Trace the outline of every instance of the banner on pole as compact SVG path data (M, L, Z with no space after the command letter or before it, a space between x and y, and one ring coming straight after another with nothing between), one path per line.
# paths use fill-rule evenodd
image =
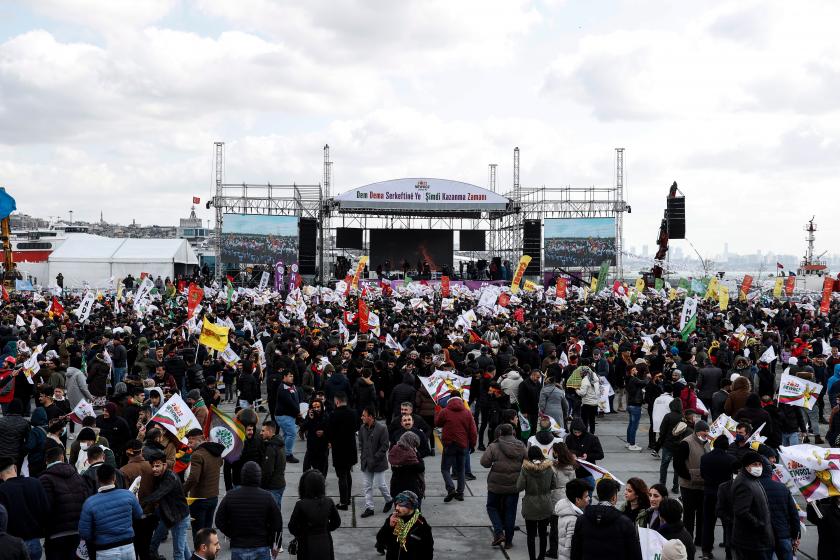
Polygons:
M527 255L522 255L513 278L510 289L511 289L511 293L515 294L519 292L521 282L524 275L525 271L531 260L531 256Z

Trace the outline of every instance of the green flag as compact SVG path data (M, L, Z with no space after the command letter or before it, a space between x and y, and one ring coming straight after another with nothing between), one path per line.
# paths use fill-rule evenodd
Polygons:
M598 278L596 292L600 292L606 285L608 273L609 273L610 261L606 260L601 263Z
M230 309L233 295L234 289L231 282L229 278L227 280L227 309Z
M413 281L411 277L406 274L404 278L404 285L406 286L410 284Z
M655 281L654 287L656 291L660 291L664 286L664 282L662 278L656 278Z
M687 341L689 337L696 329L697 317L696 312L686 323L684 327L681 332L681 336L683 341Z

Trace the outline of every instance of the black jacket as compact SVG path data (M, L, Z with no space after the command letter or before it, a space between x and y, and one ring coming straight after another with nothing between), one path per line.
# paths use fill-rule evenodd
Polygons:
M754 550L771 550L774 546L774 538L771 515L766 494L758 480L743 469L732 484L733 523L732 538L732 543L735 548L742 548Z
M89 486L70 464L61 463L49 467L38 477L46 493L49 506L49 515L46 525L46 536L67 532L77 532L83 504L90 494Z
M318 498L302 498L296 503L288 524L288 531L297 538L298 546L297 560L334 560L334 554L332 538L330 533L341 525L341 519L332 499L325 497Z
M681 440L689 433L686 424L686 429L676 434L673 433L675 428L683 421L681 400L677 398L669 403L670 412L665 415L660 426L659 437L656 444L657 450L664 448L674 452L677 448Z
M180 356L176 355L176 356L164 359L164 364L166 373L171 374L175 379L179 387L183 386L187 368L186 362Z
M145 507L150 504L157 503L159 515L166 526L170 528L189 515L189 510L179 478L171 470L167 469L162 476L154 478L155 487L151 493L140 500L141 506Z
M277 490L285 488L286 484L285 476L286 460L285 448L283 439L279 434L275 434L272 438L262 443L262 455L261 467L262 471L260 487L269 490Z
M10 534L25 540L45 537L44 529L49 515L49 505L46 493L41 483L36 478L22 477L18 476L10 479L0 485L0 502L8 512L13 512L7 530Z
M29 560L29 555L26 547L21 539L6 532L6 528L9 512L0 512L0 560Z
M763 475L758 480L765 492L769 505L774 535L777 540L786 538L797 539L800 534L799 516L791 493L783 483L773 480L771 476L772 472L769 463L765 463Z
M687 554L687 560L694 560L695 556L696 550L691 534L686 530L682 521L671 524L662 523L656 530L665 538L669 540L678 540L682 542L685 547Z
M243 485L227 493L220 503L215 515L215 524L230 540L230 548L243 548L272 547L282 529L282 520L281 513L273 496L267 491L257 487L258 480L250 480L246 474L243 478Z
M90 495L96 494L98 490L97 469L105 462L91 465L86 469L82 475L82 477L88 485L90 491ZM115 480L116 488L121 489L125 489L127 488L125 484L123 474L118 468L115 472Z
M400 406L402 402L409 402L413 404L415 401L416 392L415 387L415 376L406 372L403 377L403 381L394 388L391 394L391 402L393 414L394 416L398 416L400 411Z
M354 410L345 406L336 409L329 417L328 426L328 431L332 452L333 463L336 468L348 468L358 463L358 455L356 434L361 420Z
M782 433L807 432L802 415L799 413L800 407L784 404L779 404L778 407L781 419L781 423L780 428Z
M237 380L237 386L239 393L239 399L252 403L260 398L261 393L259 384L253 374L249 373L242 373Z
M637 529L631 520L620 511L611 505L590 505L584 510L583 515L578 517L572 539L570 556L571 560L607 559L614 560L641 560L642 556Z
M300 413L300 393L296 386L293 385L289 386L282 382L277 391L277 400L275 408L275 414L279 416L289 416L296 418Z
M724 409L725 403L729 394L726 390L721 389L712 394L712 401L710 413L710 417L715 420L720 414L724 413Z
M818 535L818 560L834 560L840 547L840 508L834 502L835 498L828 498L814 502L810 502L807 507L807 518L817 527ZM815 510L819 508L819 513Z
M329 451L329 435L328 431L329 423L329 418L327 414L323 412L311 418L308 413L301 427L305 433L307 453L312 453L316 456L325 456ZM316 434L320 431L322 433L320 437Z
M574 419L571 426L572 431L577 430L584 432L579 437L572 433L568 435L565 441L567 447L574 455L591 463L595 463L604 458L604 453L599 439L586 431L580 419ZM576 471L577 478L585 478L592 475L581 465Z
M644 389L648 382L633 376L628 376L626 379L626 386L627 402L628 406L640 406L644 404Z
M406 538L404 551L399 544L390 523L390 517L386 518L383 525L379 530L376 536L376 549L385 552L385 560L424 560L433 558L434 550L434 542L431 528L421 514L411 528Z
M724 372L719 368L710 365L700 369L698 373L697 386L698 396L702 399L711 399L716 391L720 389L720 381Z
M718 449L714 449L705 455L700 459L700 473L704 482L704 493L712 495L717 495L718 489L722 483L732 480L732 477L738 468L739 463L734 456L725 450Z
M524 378L519 385L517 391L517 400L521 412L525 414L532 415L538 414L539 399L539 395L542 388L542 383L531 381L530 376Z
M19 467L25 455L25 451L27 440L31 427L30 422L18 414L9 414L0 418L0 456L5 457L14 457Z

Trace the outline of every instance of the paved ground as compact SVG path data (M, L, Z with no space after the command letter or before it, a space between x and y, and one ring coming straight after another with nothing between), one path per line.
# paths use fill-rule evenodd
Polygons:
M512 550L490 547L492 533L485 509L487 470L479 465L480 451L472 454L472 469L478 480L468 482L464 502L443 503L443 498L446 494L440 473L440 455L426 459L426 498L423 503L423 513L433 528L436 558L456 558L465 554L477 555L482 558L528 559L525 534L517 532ZM380 495L375 498L377 514L364 520L360 516L364 508L360 475L355 470L353 484L353 506L348 512L341 512L342 526L333 535L337 558L359 560L383 558L374 550L375 534L388 516L380 512L384 502ZM622 481L637 475L650 483L658 482L659 460L651 457L648 451L632 452L625 449L627 414L618 413L599 421L596 431L604 448L606 459L600 463ZM284 498L283 510L284 520L288 520L297 497L297 482L301 470L301 463L287 466L288 485ZM801 558L816 558L817 538L816 529L810 526L802 541ZM327 481L327 493L338 503L338 485L334 473L330 472ZM646 446L648 424L644 419L639 430L638 443ZM171 558L171 546L164 543L160 552ZM227 560L229 556L227 544L223 543L222 559ZM723 548L715 551L716 558L724 558ZM299 441L298 456L302 458L303 444ZM518 525L524 530L525 524L520 515ZM284 553L277 558L292 558ZM283 539L287 541L291 538L287 533Z

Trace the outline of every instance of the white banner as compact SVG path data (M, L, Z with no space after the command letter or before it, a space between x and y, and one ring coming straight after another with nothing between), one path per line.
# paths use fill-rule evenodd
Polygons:
M796 406L803 407L809 410L813 407L822 389L822 385L784 373L781 378L778 393L779 397L778 400L779 404L786 404Z
M91 292L87 292L81 301L79 307L73 312L77 315L79 323L81 323L87 320L91 312L93 304L95 300L95 295Z
M434 401L441 406L445 406L448 401L450 393L455 390L461 391L463 399L465 403L469 402L471 378L462 377L453 372L437 370L428 377L419 377L422 384Z
M682 331L684 328L687 321L696 313L697 305L697 300L693 297L686 297L682 310L680 318L679 330Z

